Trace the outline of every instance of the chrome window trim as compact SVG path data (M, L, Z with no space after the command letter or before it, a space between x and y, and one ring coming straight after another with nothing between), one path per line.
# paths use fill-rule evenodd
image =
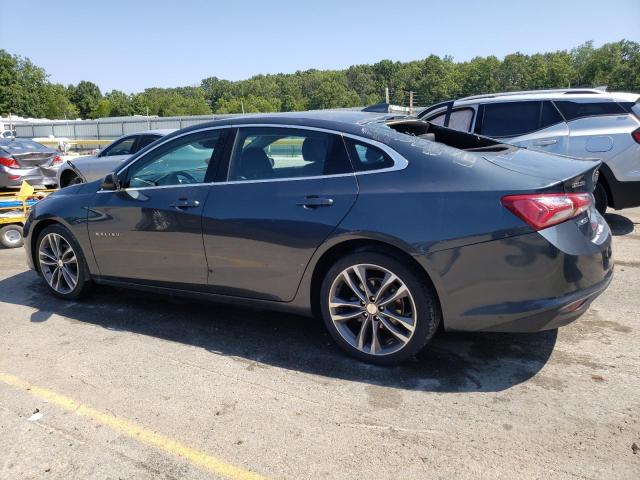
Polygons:
M319 175L304 177L290 177L270 179L225 181L170 185L124 188L119 191L132 191L181 187L209 185L226 185L275 182L294 181L345 177L374 174L403 170L408 166L408 160L392 148L385 144L369 138L334 130L317 127L283 124L268 124L258 123L256 124L235 124L207 127L183 133L165 140L146 152L131 163L117 171L117 175L147 156L156 149L171 141L184 136L211 130L255 127L282 128L317 131L341 136L374 146L384 151L394 162L394 166L381 169L357 172L353 171L349 173L326 175ZM112 193L114 190L99 190L95 193Z

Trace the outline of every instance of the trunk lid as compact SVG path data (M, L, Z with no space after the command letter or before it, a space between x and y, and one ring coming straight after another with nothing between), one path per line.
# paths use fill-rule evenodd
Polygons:
M595 158L588 158L584 159L546 153L523 149L510 149L509 151L492 154L487 153L482 155L485 160L505 169L527 175L549 180L551 184L557 183L557 190L569 193L592 192L596 186L599 168L602 162Z
M24 168L30 168L48 165L52 162L56 154L55 150L33 141L24 139L13 139L0 143L0 148L10 156L17 161L20 166ZM4 155L0 152L0 156Z

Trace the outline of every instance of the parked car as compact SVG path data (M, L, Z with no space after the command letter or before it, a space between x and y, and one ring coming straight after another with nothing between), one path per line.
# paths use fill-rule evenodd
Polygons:
M63 161L57 151L32 140L27 139L8 137L10 138L0 138L0 188L14 188L19 189L24 181L34 186L43 186L48 187L55 186L57 173Z
M140 132L121 137L100 151L96 155L79 157L68 161L61 167L58 173L58 185L62 188L76 184L94 181L103 177L132 155L162 137L176 130L173 129L159 129Z
M469 97L432 106L423 111L418 117L434 123L459 130L481 134L520 146L571 156L600 158L604 162L600 170L600 177L594 193L598 210L603 214L607 207L621 209L640 205L640 93L608 92L604 89L581 89L572 89L499 93Z
M0 132L0 138L7 138L16 137L16 131L14 130L3 130L1 131Z
M42 276L52 295L75 300L93 282L321 316L335 341L351 355L373 363L391 364L411 357L425 346L441 323L446 330L528 332L556 328L579 317L612 280L611 231L592 203L593 178L601 162L562 157L528 150L410 118L393 118L360 112L310 112L232 118L201 124L172 133L129 159L102 180L60 190L34 206L24 228L28 261Z

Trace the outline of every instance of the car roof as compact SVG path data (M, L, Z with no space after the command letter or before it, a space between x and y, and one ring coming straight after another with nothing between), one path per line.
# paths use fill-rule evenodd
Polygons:
M149 130L134 132L126 135L124 136L136 135L155 134L163 136L170 134L177 130L178 129L152 129L154 130Z
M292 125L304 127L311 127L342 131L348 133L361 134L363 125L374 122L379 122L398 117L398 115L363 112L359 110L319 110L317 111L268 113L240 115L198 124L180 131L183 132L216 126L235 125L267 124L272 125Z
M509 101L516 101L539 100L543 99L552 100L608 100L630 102L636 102L640 98L640 94L636 93L620 92L607 92L606 90L599 88L592 89L588 88L576 88L572 89L536 90L530 91L508 92L504 92L473 96L461 98L455 101L455 106L469 104L498 102Z

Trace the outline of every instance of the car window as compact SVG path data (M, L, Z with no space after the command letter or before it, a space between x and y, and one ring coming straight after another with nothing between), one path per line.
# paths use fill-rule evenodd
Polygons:
M380 149L371 145L348 138L345 139L353 165L355 171L366 171L377 170L392 167L394 164L393 160L384 152Z
M144 135L139 138L138 143L136 146L136 152L142 149L148 145L152 143L158 139L162 137L161 136L155 135Z
M565 101L564 100L554 102L566 120L568 121L580 118L595 116L612 115L621 115L627 112L617 103L612 101L606 102L602 101L596 102L585 102Z
M270 127L240 128L237 136L228 174L228 181L242 181L308 177L346 173L352 170L341 137L337 135L311 130Z
M203 183L209 164L215 153L220 136L220 130L212 130L178 138L157 149L152 150L149 154L145 155L128 168L126 185L132 188Z
M127 155L131 154L133 149L136 138L135 136L129 137L117 141L103 150L100 155L101 157L108 156L123 155Z
M505 137L523 135L539 129L541 102L537 101L490 103L484 105L480 129L481 134L492 137Z
M563 122L563 119L559 112L552 102L548 101L543 101L542 104L541 117L540 124L539 128L542 129Z
M453 110L451 114L448 127L456 130L469 132L473 118L474 110L471 108L463 108L461 109ZM429 120L430 123L443 126L446 115L446 111Z
M4 148L7 152L18 154L22 153L35 152L48 152L51 150L49 148L39 143L32 140L20 139L4 139L0 141L0 147Z

